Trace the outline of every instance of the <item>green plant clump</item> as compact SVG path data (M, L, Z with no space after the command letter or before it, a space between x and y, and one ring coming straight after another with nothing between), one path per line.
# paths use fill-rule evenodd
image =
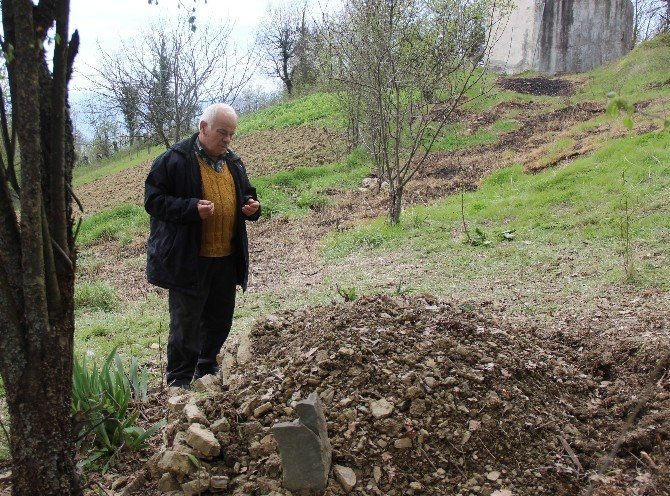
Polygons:
M161 420L146 430L136 425L140 412L135 406L147 400L148 376L147 371L140 368L136 359L131 359L127 371L117 351L113 350L100 368L96 363L90 368L85 358L74 361L73 378L72 412L78 445L89 449L88 455L79 465L90 468L100 468L104 473L113 465L119 453L125 448L136 450L140 449L146 445L146 441L165 425L165 420Z
M92 311L98 310L108 312L115 311L118 307L119 302L114 288L108 283L104 281L97 281L93 282L80 282L76 284L74 298L75 310Z

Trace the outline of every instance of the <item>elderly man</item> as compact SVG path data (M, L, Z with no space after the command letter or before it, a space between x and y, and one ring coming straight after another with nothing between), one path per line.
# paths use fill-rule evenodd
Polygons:
M245 221L259 219L260 205L241 159L229 148L237 126L237 116L233 108L224 104L214 104L205 109L200 119L198 133L174 145L155 160L145 183L145 209L151 215L150 234L147 246L147 278L150 283L169 290L170 325L167 352L167 384L188 389L192 380L218 372L216 357L229 333L232 324L237 284L246 290L248 275L248 242Z

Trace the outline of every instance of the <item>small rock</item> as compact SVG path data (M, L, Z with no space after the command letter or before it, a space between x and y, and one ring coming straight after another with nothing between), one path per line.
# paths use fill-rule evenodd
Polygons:
M416 491L420 491L423 487L419 482L413 481L410 484L410 488Z
M175 491L180 490L180 485L176 478L170 473L164 473L161 477L157 484L158 489L163 493L167 493L171 491Z
M511 490L505 489L500 489L495 491L490 495L493 496L514 496Z
M377 419L382 419L390 416L394 409L394 405L385 399L370 402L370 409L373 416Z
M417 398L421 396L423 392L422 389L416 386L411 386L406 390L405 395L406 398L411 399Z
M272 403L270 402L266 402L255 409L253 413L256 418L260 417L266 413L267 413L272 410Z
M201 454L186 443L186 431L180 431L175 434L172 446L172 450L182 453L187 454L191 454L197 457Z
M373 477L376 483L379 484L380 481L382 476L382 471L380 467L376 466L373 469Z
M226 476L210 476L210 490L213 492L222 492L226 490L228 486L230 478Z
M168 408L171 412L180 413L184 410L185 407L188 403L190 395L186 394L180 395L169 397L167 402Z
M473 432L478 430L481 426L481 422L476 420L470 420L468 426L469 431L471 431Z
M229 421L225 418L223 418L216 421L212 424L211 423L210 430L215 434L216 434L220 432L229 432L231 428Z
M500 472L496 471L492 471L487 473L486 478L491 481L495 481L499 479L500 475Z
M412 447L412 440L409 438L401 438L396 440L395 439L394 444L395 448L400 449L407 449Z
M199 424L193 424L189 426L186 435L186 440L187 444L195 449L206 457L212 457L217 456L220 452L220 444L212 432Z
M221 381L216 375L209 374L197 379L193 383L193 388L198 392L214 392L220 389Z
M187 404L184 408L184 412L189 423L192 424L196 423L204 425L209 427L209 421L197 405L193 404Z
M334 388L328 388L328 389L320 394L321 400L322 398L323 403L327 405L331 403L333 400L335 392Z
M186 454L174 451L168 450L162 456L158 463L158 468L164 472L169 472L178 476L184 476L195 470L194 467Z
M347 494L351 492L356 484L357 480L354 471L350 468L339 465L333 465L333 472L337 481L341 485L343 489Z
M428 376L424 378L425 385L426 384L429 388L434 389L437 385L438 383L436 379L435 378L431 376Z
M210 487L210 479L208 474L204 472L199 472L197 478L181 485L181 488L185 496L198 496Z

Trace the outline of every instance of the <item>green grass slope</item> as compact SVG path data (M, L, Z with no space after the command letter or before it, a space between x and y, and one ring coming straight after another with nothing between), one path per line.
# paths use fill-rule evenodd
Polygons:
M595 293L602 287L622 284L670 290L670 273L666 270L670 257L670 132L656 131L604 142L599 151L553 169L529 176L517 165L494 173L475 192L443 199L434 204L405 210L400 226L390 227L384 217L329 236L322 244L325 277L321 284L280 294L276 290L240 299L234 328L248 327L257 316L287 306L331 301L335 286L355 289L357 294L412 288L444 296L481 297L483 285L503 287L507 281L555 282L556 292L568 294ZM166 302L154 297L125 304L117 300L110 287L96 283L96 260L87 247L101 240L116 240L121 246L146 229L148 220L142 208L120 207L92 216L83 224L78 239L83 252L78 265L89 276L78 283L77 348L80 353L88 349L104 354L114 346L141 357L156 359L157 329L167 332ZM370 162L358 150L340 162L254 178L267 216L283 216L296 221L331 200L330 189L352 190L370 170ZM637 48L626 58L575 79L583 82L580 92L569 99L573 101L588 100L606 104L605 94L614 89L631 101L654 100L656 111L669 108L670 90L664 70L670 60L669 37L662 37ZM309 123L338 127L342 117L336 96L320 93L287 102L240 119L240 134ZM514 129L514 121L502 121L468 137L445 136L438 146L444 150L462 149L495 141L500 134ZM392 265L415 268L412 279L394 275ZM540 99L555 109L569 103L565 97L544 97ZM528 100L528 96L503 91L495 101ZM600 116L583 124L585 130L595 127L607 118ZM142 255L122 263L143 265ZM485 112L489 104L469 110ZM611 119L611 126L621 126L619 119ZM537 305L553 305L538 298ZM464 220L471 242L467 242ZM98 302L110 300L109 307Z

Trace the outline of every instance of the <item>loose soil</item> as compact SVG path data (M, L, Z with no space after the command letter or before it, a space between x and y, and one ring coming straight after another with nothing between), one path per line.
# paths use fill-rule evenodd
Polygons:
M536 95L557 96L569 96L575 93L575 84L571 81L565 79L555 78L536 77L530 78L512 77L514 78L499 78L496 84L501 88L519 93Z
M495 284L476 283L465 293L443 300L431 295L408 297L372 297L279 313L257 321L250 335L251 360L229 365L226 388L199 403L211 422L227 416L241 434L223 439L224 453L220 460L209 460L213 472L231 477L229 494L282 494L277 453L260 454L256 448L274 422L292 419L291 403L316 390L324 401L335 462L355 470L358 482L352 494L483 495L487 496L582 495L594 480L595 495L670 495L670 387L667 362L655 378L650 374L669 349L670 295L662 291L638 292L626 286L588 289L582 296L561 294L551 277L532 279L521 274L518 280ZM408 189L407 203L429 203L451 193L476 188L482 178L499 168L521 161L528 171L561 165L564 161L597 148L599 142L623 133L617 126L603 123L578 132L572 126L602 114L603 104L584 103L553 111L536 102L498 104L485 118L460 117L471 132L512 114L520 126L493 145L430 155L425 168ZM317 210L303 220L269 219L250 226L252 273L248 295L275 293L279 299L335 276L319 257L317 245L326 233L356 224L361 219L385 214L385 195L367 187L356 192L334 192L337 204ZM343 153L341 137L313 126L240 137L236 149L246 160L251 175L332 161ZM90 255L101 262L80 276L109 279L124 300L136 300L155 290L144 282L142 259L143 237L123 248L105 242L93 248ZM139 204L148 163L79 188L78 193L90 213L126 200ZM111 492L135 481L142 494L158 494L148 452L125 457L112 473L95 480ZM563 137L571 137L574 145L553 163L540 164L541 152ZM422 277L421 264L395 265L381 259L398 281ZM394 414L387 419L373 419L369 403L382 398L394 404ZM256 419L249 415L249 404L272 403L271 411ZM519 300L551 302L534 313L520 311ZM154 395L151 420L165 412L165 393ZM605 476L594 476L616 443L620 445ZM530 88L536 91L568 91L547 79ZM327 494L343 494L339 484L331 478ZM397 448L394 441L408 437L411 447ZM626 421L639 407L639 411L626 430ZM184 419L175 418L172 435Z

